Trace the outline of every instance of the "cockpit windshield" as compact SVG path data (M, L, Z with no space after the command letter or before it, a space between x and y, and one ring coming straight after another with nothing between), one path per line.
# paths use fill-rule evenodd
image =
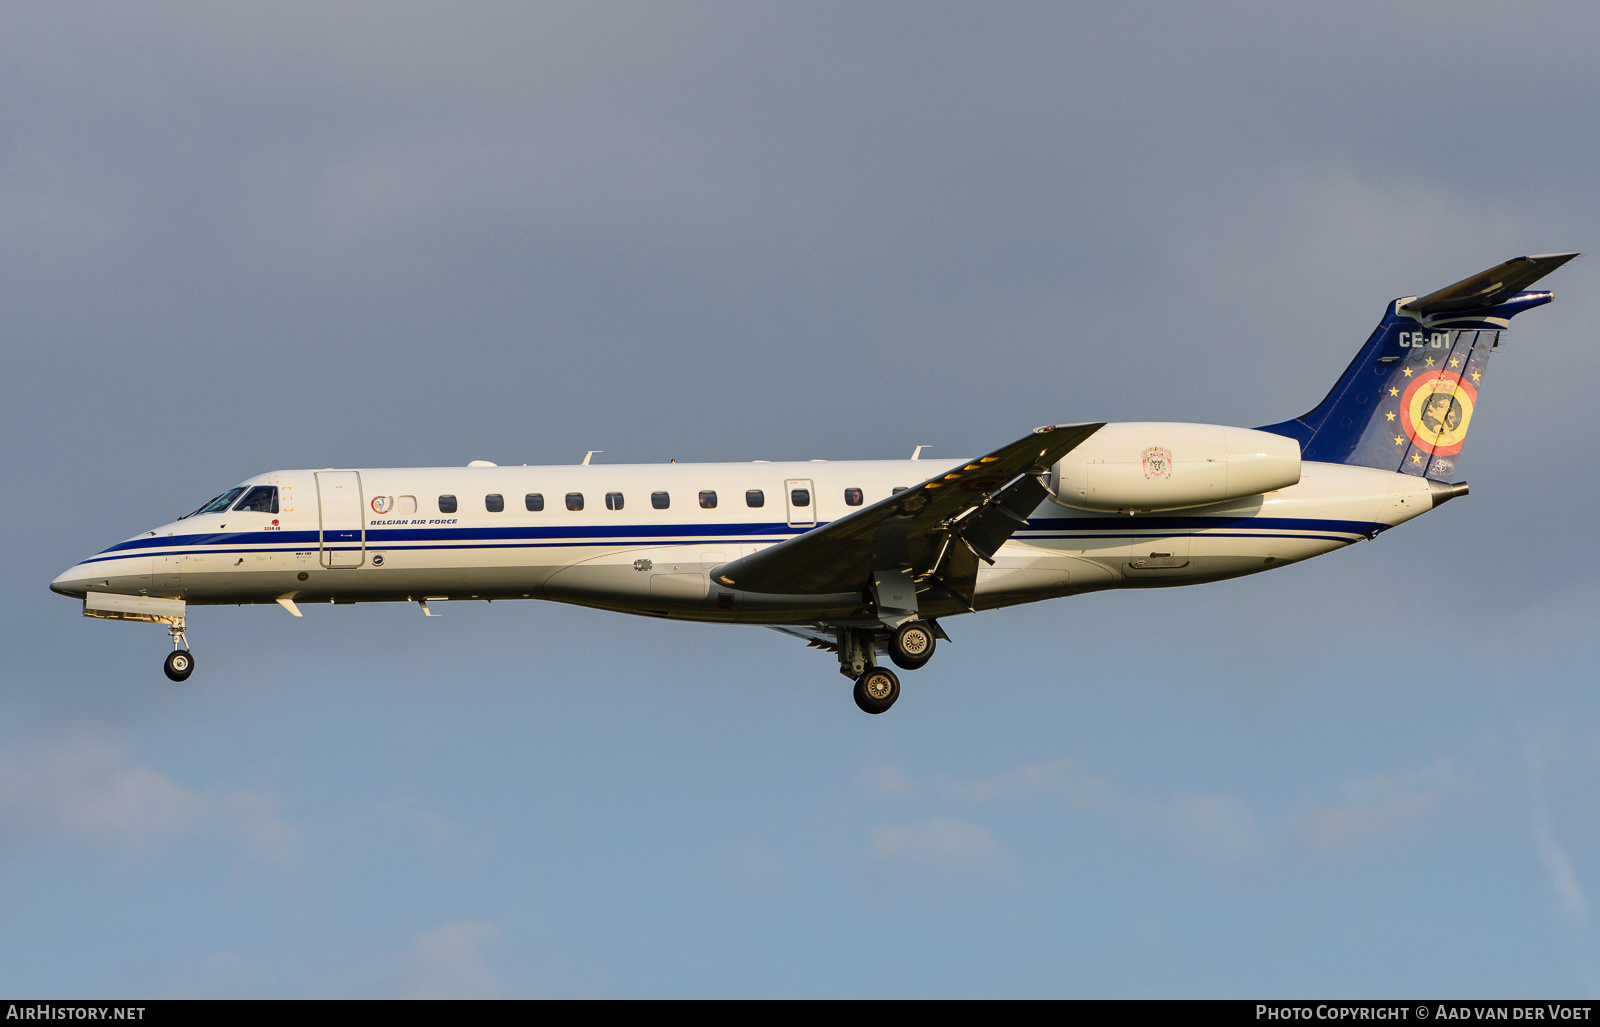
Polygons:
M270 513L275 514L279 512L278 499L278 489L274 486L256 486L234 507L235 511Z
M219 513L227 510L232 503L246 490L242 486L231 490L217 497L191 513L179 519L183 519L201 514L212 513Z

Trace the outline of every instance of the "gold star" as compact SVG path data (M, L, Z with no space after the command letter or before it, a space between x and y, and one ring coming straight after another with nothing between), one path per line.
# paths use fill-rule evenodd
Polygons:
M1399 391L1397 388L1391 387L1388 393L1392 396L1399 396Z
M1449 367L1455 367L1459 366L1460 362L1459 358L1452 358L1449 363Z
M1426 365L1431 367L1434 363L1434 358L1428 356L1425 360Z
M1395 436L1394 441L1397 445L1402 444L1404 440L1402 436Z
M1481 372L1473 372L1472 377L1475 382L1481 381Z
M1413 453L1411 458L1414 463L1421 463L1421 459L1420 454Z
M1395 414L1392 412L1386 412L1386 420L1392 422L1395 418Z
M1403 375L1408 378L1412 376L1413 370L1409 368L1405 368L1403 371Z

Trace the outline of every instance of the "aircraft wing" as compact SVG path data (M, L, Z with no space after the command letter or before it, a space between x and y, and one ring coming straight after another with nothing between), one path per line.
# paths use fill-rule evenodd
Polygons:
M1093 423L1038 428L1029 436L808 532L713 570L713 580L725 586L761 593L818 594L866 591L880 572L909 573L916 582L941 586L971 605L979 558L991 563L995 552L1048 494L1040 475L1104 425Z

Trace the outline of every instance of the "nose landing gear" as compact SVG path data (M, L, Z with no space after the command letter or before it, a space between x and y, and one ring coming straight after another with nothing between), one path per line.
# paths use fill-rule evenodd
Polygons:
M181 682L187 679L193 671L194 662L191 653L185 649L176 649L165 659L164 668L166 676L174 682Z
M164 661L164 672L169 679L175 682L182 682L192 674L194 667L194 660L189 650L185 633L185 619L179 616L170 623L169 634L173 641L174 649Z

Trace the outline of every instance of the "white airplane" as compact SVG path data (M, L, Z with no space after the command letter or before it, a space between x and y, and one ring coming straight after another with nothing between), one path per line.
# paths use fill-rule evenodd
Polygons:
M1105 589L1194 585L1276 568L1368 539L1468 491L1465 483L1450 484L1489 357L1512 317L1553 297L1522 290L1578 254L1566 252L1517 258L1429 295L1397 299L1325 400L1303 417L1256 429L1185 423L1084 423L1040 427L1020 440L932 475L920 460L621 465L502 467L479 460L457 468L286 470L252 477L187 515L86 558L53 580L52 591L83 600L84 616L167 624L174 644L164 669L171 680L185 681L195 666L184 630L188 605L276 603L297 618L303 603L416 602L430 616L430 601L544 599L657 617L771 626L835 654L862 710L881 714L897 700L901 684L877 655L908 671L927 664L953 615Z

